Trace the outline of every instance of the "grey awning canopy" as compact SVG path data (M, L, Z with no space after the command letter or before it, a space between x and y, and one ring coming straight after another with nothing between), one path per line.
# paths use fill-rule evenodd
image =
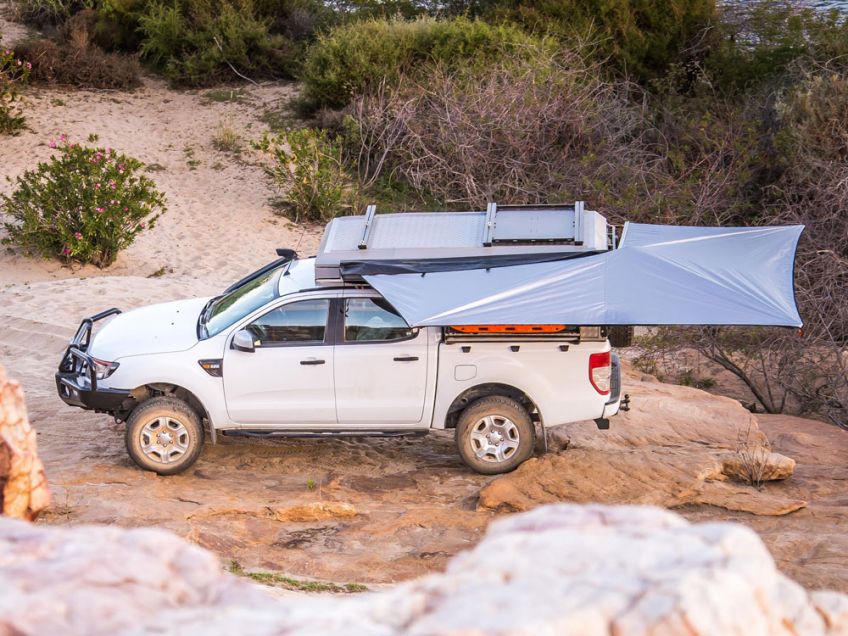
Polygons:
M793 281L795 251L803 226L728 228L663 226L627 223L619 249L566 260L455 271L365 275L365 280L382 294L412 326L435 326L493 324L643 325L750 325L800 327L802 323L795 303Z

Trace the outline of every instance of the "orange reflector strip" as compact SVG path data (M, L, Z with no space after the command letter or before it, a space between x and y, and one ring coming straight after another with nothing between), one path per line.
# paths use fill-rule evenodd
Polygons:
M547 325L484 325L452 326L451 329L463 333L471 334L484 333L553 333L564 331L567 327L566 325L560 325L551 324Z

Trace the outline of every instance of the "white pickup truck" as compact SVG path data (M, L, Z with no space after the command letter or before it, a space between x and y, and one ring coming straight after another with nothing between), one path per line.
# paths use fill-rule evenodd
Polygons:
M438 327L411 328L388 302L368 285L316 284L315 259L281 260L247 278L219 297L177 301L121 312L115 308L84 320L62 359L56 379L59 396L68 404L107 413L126 423L126 447L138 466L167 476L189 468L201 453L206 430L214 444L218 434L258 436L353 436L422 434L432 429L454 429L458 453L471 468L486 475L510 471L534 454L536 426L550 427L581 420L594 420L604 429L621 404L618 361L600 327L510 326L477 329ZM109 316L110 320L94 331L95 323Z
M453 428L460 456L472 468L487 475L512 470L533 454L536 430L591 419L602 429L629 400L621 395L620 368L610 345L627 346L634 325L671 324L801 326L793 288L794 256L802 227L705 228L625 224L621 239L601 215L577 202L568 205L488 206L486 211L382 214L370 205L364 215L335 218L327 227L316 257L300 260L292 250L276 250L280 258L231 286L221 296L159 304L122 313L113 308L83 321L61 360L56 379L58 394L68 404L110 414L126 424L126 445L137 465L164 475L186 470L200 455L206 428L214 444L218 434L256 436L395 436ZM95 332L96 322L115 315Z

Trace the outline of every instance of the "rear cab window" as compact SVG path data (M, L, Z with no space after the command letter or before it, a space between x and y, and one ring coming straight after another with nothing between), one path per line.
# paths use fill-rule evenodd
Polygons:
M364 297L362 298L348 298L344 300L344 320L343 339L345 343L384 342L405 340L415 337L419 330L411 327L385 299L379 298Z

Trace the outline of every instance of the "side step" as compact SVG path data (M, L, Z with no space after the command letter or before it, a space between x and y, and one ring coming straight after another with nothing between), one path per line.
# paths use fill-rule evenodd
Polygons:
M232 429L219 431L224 435L231 436L269 438L273 437L296 438L346 438L369 437L419 437L427 434L430 429L404 431L400 430L335 430L329 431L289 430L285 429L269 430Z

